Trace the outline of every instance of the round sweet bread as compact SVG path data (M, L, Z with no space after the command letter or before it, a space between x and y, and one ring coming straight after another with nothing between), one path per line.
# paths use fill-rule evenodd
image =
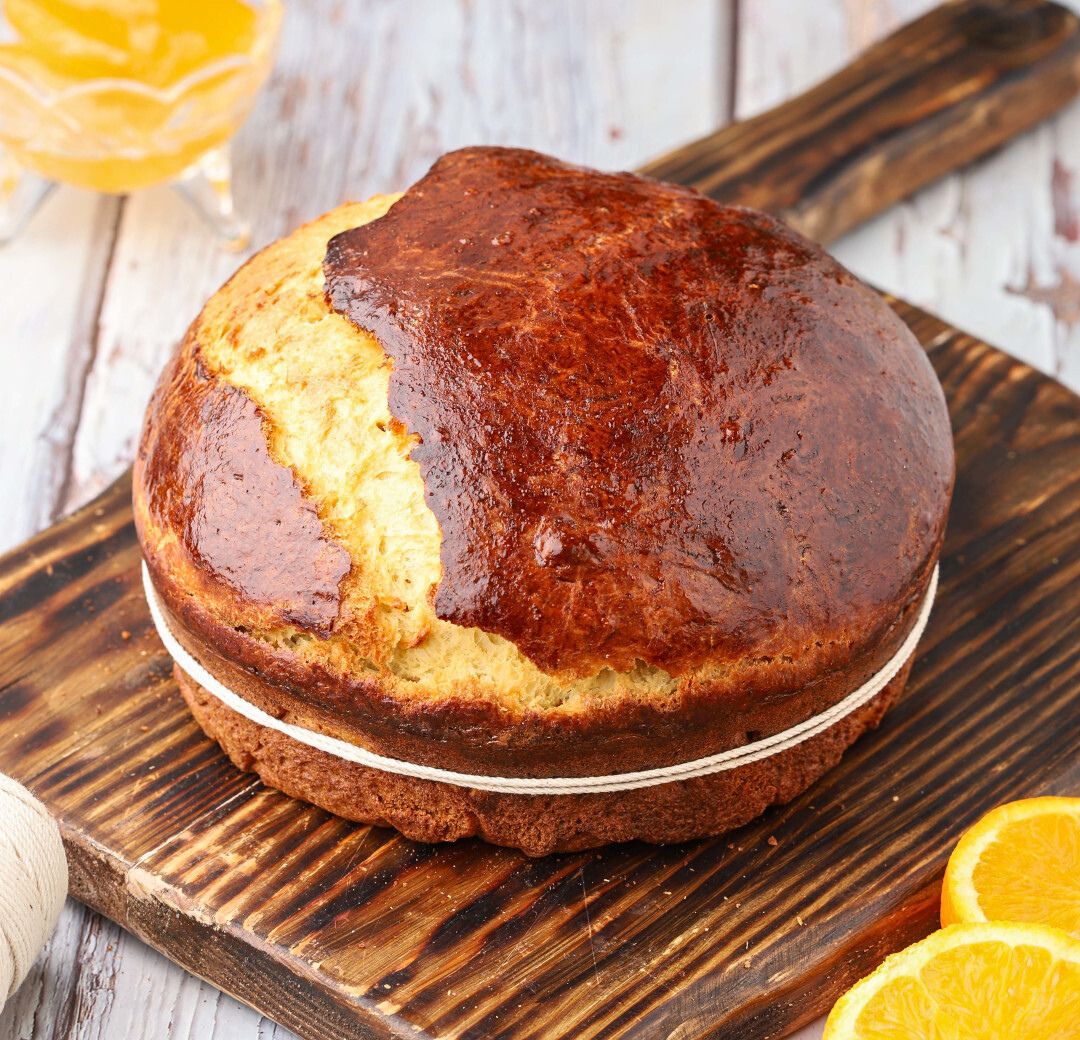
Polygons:
M176 648L180 686L197 719L238 764L273 785L352 819L390 825L419 840L449 840L474 834L536 854L634 838L673 842L733 828L811 784L900 695L940 549L953 479L952 441L942 392L922 349L888 304L817 247L769 216L628 174L602 174L519 149L473 148L447 154L407 193L342 206L261 251L209 300L165 370L148 410L135 469L135 515L155 603ZM677 766L760 744L795 728L804 735L748 762L679 780ZM579 793L566 779L606 778L673 768L672 781ZM391 761L383 768L335 754L309 732ZM476 776L536 780L525 792L468 784ZM873 693L838 713L856 690Z

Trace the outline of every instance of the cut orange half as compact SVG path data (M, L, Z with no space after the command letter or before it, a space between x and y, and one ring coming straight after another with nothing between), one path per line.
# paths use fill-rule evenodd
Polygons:
M875 972L860 982L837 1003L827 1021L823 1040L1066 1040L1080 1036L1080 944L1060 930L1040 925L1001 923L953 924L887 959Z
M964 834L950 858L942 887L941 922L945 925L962 922L1005 921L1047 924L1061 929L1080 941L1080 798L1042 797L1008 803L991 811Z

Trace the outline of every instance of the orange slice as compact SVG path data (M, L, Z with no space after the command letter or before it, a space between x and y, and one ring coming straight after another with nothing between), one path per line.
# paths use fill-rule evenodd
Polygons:
M1047 926L996 922L952 925L888 958L875 972L860 982L837 1003L827 1021L823 1040L1022 1040L1066 1040L1080 1035L1080 944L1062 931Z
M1008 803L991 811L964 834L950 858L943 882L941 916L942 924L987 921L1010 921L1052 925L1080 940L1080 798L1042 797Z

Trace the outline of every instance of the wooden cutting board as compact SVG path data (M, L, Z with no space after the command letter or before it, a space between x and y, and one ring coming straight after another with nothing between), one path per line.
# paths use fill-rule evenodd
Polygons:
M473 840L442 847L413 844L389 831L352 825L275 792L235 770L188 718L141 598L127 480L0 561L0 768L27 783L59 818L71 862L72 892L196 973L309 1038L745 1038L781 1035L821 1014L838 993L888 953L934 928L943 860L962 829L996 802L1033 793L1080 791L1080 399L1033 369L905 304L892 301L927 349L946 390L956 437L958 479L938 598L904 701L806 796L723 839L661 849L634 844L535 860ZM1047 115L1077 90L1080 67L1076 21L1048 3L1020 1L1003 8L965 2L923 19L808 96L654 164L649 170L779 212L826 240L902 195Z

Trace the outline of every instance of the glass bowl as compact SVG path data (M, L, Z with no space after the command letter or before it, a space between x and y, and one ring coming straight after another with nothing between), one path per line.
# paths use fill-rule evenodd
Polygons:
M143 57L142 78L100 73L111 56L97 37L78 36L80 55L65 58L62 38L35 52L13 25L14 12L0 24L0 139L5 163L0 175L0 204L7 202L8 236L16 231L56 181L104 192L125 193L163 182L173 182L223 236L240 246L247 233L232 210L227 143L249 113L255 97L270 72L282 16L281 0L252 0L232 7L249 11L252 17L237 40L245 46L241 52L217 54L171 78L169 67L154 67L155 52ZM162 55L160 66L176 65L192 47L177 28L175 42L168 39L168 25L121 26L112 37L146 40L146 30L174 53ZM63 0L46 1L19 0L20 15L44 21L57 9L74 8ZM124 7L124 0L102 0L102 19ZM203 0L208 30L213 31L213 0ZM55 19L46 28L55 35L69 30ZM147 4L129 3L128 9L146 16ZM101 49L106 58L98 60L93 48Z

